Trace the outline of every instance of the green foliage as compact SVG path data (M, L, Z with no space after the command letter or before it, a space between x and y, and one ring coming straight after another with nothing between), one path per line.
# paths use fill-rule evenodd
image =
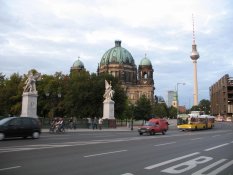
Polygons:
M193 107L189 110L194 111L199 111L200 110L199 106L191 106Z
M0 75L0 116L8 115L7 114L7 109L6 111L7 106L7 102L6 91L7 90L6 87L5 82L6 82L5 78L5 74L4 76L1 72Z
M205 114L210 114L210 101L205 99L203 99L199 102L198 106L191 106L193 107L189 110L192 111L204 111Z
M6 100L4 103L5 110L4 115L19 115L21 112L21 102L23 85L22 78L19 74L15 73L10 76L10 79L6 79L4 85L5 85L4 90L5 93L1 95L5 96L2 98Z
M151 101L149 99L148 100L144 94L143 96L141 96L139 100L136 102L134 110L134 116L136 120L148 120L150 117L151 112L152 108Z
M168 108L169 113L168 116L170 118L171 118L175 119L177 116L177 108L176 108L172 106Z
M151 103L151 101L144 96L143 96L137 101L135 105L131 104L127 98L126 94L119 81L111 75L107 74L96 75L95 73L90 74L86 71L79 72L73 72L69 75L65 75L61 72L57 72L53 75L42 75L41 80L37 81L38 101L38 105L37 114L41 117L50 117L61 116L82 118L91 117L103 117L103 102L104 100L103 95L105 91L105 80L110 81L115 92L113 99L115 102L115 118L120 119L133 118L137 120L148 120L152 115L156 117L167 117L174 118L176 117L177 109L173 107L167 108L166 103ZM17 73L13 73L8 79L0 72L0 116L15 115L20 115L21 111L21 106L24 83L26 81L28 73L22 76ZM199 110L203 111L207 114L209 114L210 108L210 101L204 99L200 101L199 106L193 106L190 110ZM32 69L32 73L37 73L38 70ZM59 93L62 97L57 97Z
M119 84L118 80L112 76L108 74L101 75L97 76L96 74L91 74L90 76L88 72L81 72L77 73L73 73L71 77L69 82L69 86L67 89L67 94L64 100L65 109L68 116L73 116L78 118L82 118L91 117L91 118L98 117L103 117L103 100L104 100L103 96L105 89L105 80L111 83L115 92L113 99L115 102L115 117L118 118L122 117L125 105L126 97L125 93Z
M159 118L168 117L168 111L166 103L155 103L153 106L153 114L156 115L154 116Z
M198 104L200 110L203 111L204 111L205 114L210 114L210 101L205 99L203 99L199 102L199 106Z

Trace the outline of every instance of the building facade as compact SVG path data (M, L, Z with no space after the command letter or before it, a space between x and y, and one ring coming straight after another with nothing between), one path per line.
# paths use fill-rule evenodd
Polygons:
M229 76L230 75L226 74L214 84L209 88L210 96L211 110L211 114L215 116L219 115L221 116L228 117L232 117L233 113L233 77L229 77Z
M167 102L167 106L169 107L173 106L173 101L175 100L176 101L176 92L174 91L168 91ZM177 103L178 102L176 102L176 103ZM177 108L177 105L176 106Z
M119 79L123 88L125 90L129 100L134 104L144 94L149 100L154 100L154 89L155 91L153 76L153 68L150 60L146 56L142 58L138 67L136 65L134 59L129 51L121 46L121 41L117 40L115 42L115 47L111 48L104 53L101 59L97 69L97 75L107 73ZM76 60L71 68L71 72L76 71L85 70L83 63L79 60Z

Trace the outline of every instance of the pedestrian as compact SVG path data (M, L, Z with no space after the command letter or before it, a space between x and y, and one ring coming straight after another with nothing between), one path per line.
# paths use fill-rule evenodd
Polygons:
M65 128L64 127L64 121L62 117L58 119L60 120L57 122L58 126L58 131L60 132L64 132Z
M87 119L87 125L88 129L91 129L92 125L92 120L89 116Z
M73 123L73 119L72 116L69 120L69 128L72 129L74 128Z
M93 124L93 130L98 128L97 127L98 122L97 117L94 117Z
M100 117L98 122L99 126L99 129L102 130L103 119L101 118Z

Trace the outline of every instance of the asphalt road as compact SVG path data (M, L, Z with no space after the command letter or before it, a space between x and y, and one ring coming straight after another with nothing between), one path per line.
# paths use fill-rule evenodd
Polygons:
M233 175L233 123L218 123L215 128L208 130L188 132L181 132L175 129L171 129L164 135L159 134L152 136L139 136L136 130L132 131L101 131L95 132L91 131L60 134L55 134L43 133L40 139L35 140L29 139L11 139L0 142L0 175L80 175L149 175L160 174L164 175L173 174L185 175L190 174L197 175L204 174Z

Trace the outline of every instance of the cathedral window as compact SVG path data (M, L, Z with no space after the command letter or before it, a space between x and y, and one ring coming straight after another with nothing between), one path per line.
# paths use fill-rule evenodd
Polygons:
M143 78L146 79L148 78L148 74L146 73L144 73Z

